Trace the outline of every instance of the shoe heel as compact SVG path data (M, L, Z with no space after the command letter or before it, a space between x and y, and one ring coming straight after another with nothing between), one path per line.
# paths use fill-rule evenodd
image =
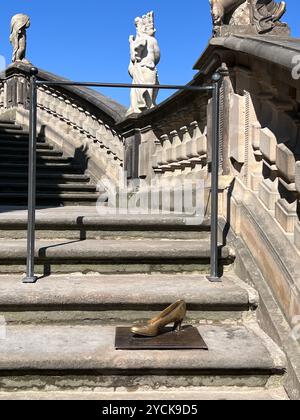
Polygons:
M173 331L180 332L182 330L182 326L183 320L179 320L181 321L176 321L174 324Z

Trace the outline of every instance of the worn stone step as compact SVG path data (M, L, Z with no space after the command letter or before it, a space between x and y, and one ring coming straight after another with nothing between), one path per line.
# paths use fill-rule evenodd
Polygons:
M75 205L88 204L95 205L99 197L99 193L85 192L65 192L61 191L53 192L45 192L37 191L36 199L38 205L42 205L42 204L51 206L56 205ZM15 203L18 205L25 205L28 201L28 195L27 191L22 192L0 192L0 204Z
M5 147L16 149L22 148L28 150L29 141L28 143L28 141L9 139L1 139L0 137L0 147L6 148ZM49 144L44 141L37 141L37 148L53 149L53 146Z
M37 210L36 217L36 232L37 238L46 239L56 238L77 239L132 238L187 239L205 239L209 238L210 232L210 219L191 219L183 216L159 215L122 215L102 216L95 210L91 211L85 207L80 207L72 208L57 208ZM15 238L26 238L27 220L27 211L21 210L12 212L8 209L2 208L0 214L0 237Z
M38 172L38 177L39 181L43 180L44 181L55 182L59 183L78 182L90 182L90 176L86 174L71 174L43 172ZM10 181L15 180L19 180L17 181L23 180L23 181L28 179L28 171L23 172L19 172L7 171L6 173L7 177Z
M155 316L172 303L183 298L188 304L188 321L194 323L202 319L217 321L232 319L241 319L245 313L251 314L258 306L259 299L257 293L251 288L242 283L233 273L227 273L222 279L222 283L210 283L205 276L197 275L164 275L160 274L152 275L71 275L51 276L39 279L35 285L22 284L20 275L0 276L0 314L5 316L6 322L25 323L107 323L113 323L142 322Z
M63 158L62 153L59 153L57 157L57 152L54 152L54 155L49 155L40 154L42 153L37 154L37 162L39 163L44 162L48 164L49 163L68 164L72 163L74 159L71 157L64 157ZM5 153L1 155L1 159L6 162L11 162L14 164L23 163L27 163L28 161L28 154L26 153L20 156L21 155L7 154Z
M9 127L13 127L15 126L15 122L10 120L4 120L6 119L1 120L0 118L0 127L4 126L5 129L7 125Z
M281 386L286 367L286 359L280 349L254 324L238 326L230 326L200 325L199 330L208 346L209 351L116 351L114 346L115 338L115 328L111 326L96 326L90 325L80 326L38 325L6 326L6 339L0 341L0 363L1 391L13 391L51 388L51 390L75 390L83 386L86 391L124 388L138 392L140 388L147 387L149 392L159 387L183 389L189 387L214 386L247 386L252 387Z
M25 141L29 141L29 134L28 132L12 128L11 129L7 129L0 132L0 143L2 140L6 140L8 139L12 141L21 141L19 140ZM39 140L41 140L40 136L39 138L38 136Z
M82 169L80 165L76 165L71 163L61 163L45 162L43 163L37 163L36 168L37 166L37 171L52 171L54 170L61 173L72 172L76 173L77 172L82 172ZM8 174L11 172L22 171L24 172L28 167L28 163L3 162L0 162L0 174L4 172Z
M13 124L9 123L0 123L0 136L4 133L5 135L8 131L9 133L16 132L17 134L21 131L23 131L23 127L20 125Z
M151 390L142 389L138 391L107 391L103 390L99 391L49 391L38 391L0 392L0 400L5 401L33 401L79 401L111 401L112 405L114 401L288 401L289 399L283 386L269 389L264 388L238 387L201 387L203 388L189 387L184 390L175 388L167 390L163 386L161 389Z
M109 273L116 272L123 273L168 272L197 271L201 270L208 271L210 259L210 243L207 239L202 241L190 240L186 241L178 240L100 240L90 240L76 241L59 239L59 240L36 241L36 268L38 273L62 273L77 272L88 273L92 272ZM1 240L0 245L0 273L23 272L26 259L27 240ZM220 262L227 264L233 262L233 255L231 249L226 246L219 249Z
M17 147L19 148L14 148L10 146L1 146L0 144L0 148L1 158L5 159L6 156L15 156L15 159L19 159L21 157L26 157L27 159L28 152L28 148L23 148ZM47 148L42 148L38 147L37 150L37 155L47 156L52 157L50 156L57 157L62 157L63 153L60 151L50 150L52 149L47 150Z
M37 192L43 192L48 191L52 193L55 191L56 193L65 192L65 193L74 191L78 191L79 193L90 192L96 192L96 187L93 185L77 183L78 184L58 184L47 182L46 184L45 182L41 183L38 179L37 186ZM20 182L9 182L3 183L0 182L0 189L2 193L7 192L15 192L26 191L27 193L28 187L28 183Z

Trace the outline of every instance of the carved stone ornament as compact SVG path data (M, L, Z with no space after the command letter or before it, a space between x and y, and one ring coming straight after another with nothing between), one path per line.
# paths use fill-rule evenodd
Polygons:
M287 24L279 22L286 11L286 1L277 2L273 0L210 0L213 23L214 31L213 29L214 36L227 36L231 34L260 34L285 35L290 36L290 30Z

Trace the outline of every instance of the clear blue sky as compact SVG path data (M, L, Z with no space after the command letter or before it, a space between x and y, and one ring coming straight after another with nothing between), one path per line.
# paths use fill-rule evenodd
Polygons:
M9 64L11 57L11 47L9 43L10 19L15 13L25 13L31 16L31 27L28 32L28 58L37 66L74 80L93 80L112 82L125 82L130 81L127 71L129 60L129 48L128 39L130 34L135 34L134 18L148 11L154 10L156 17L157 36L162 52L162 58L159 67L160 83L187 83L194 75L193 66L207 44L211 33L211 22L209 0L113 0L109 1L97 0L54 0L41 2L37 0L7 0L0 3L0 54L4 56ZM292 28L294 37L300 37L300 0L287 0L288 12L284 20L288 22ZM129 91L106 90L102 91L125 105L129 104ZM159 97L163 99L165 92Z

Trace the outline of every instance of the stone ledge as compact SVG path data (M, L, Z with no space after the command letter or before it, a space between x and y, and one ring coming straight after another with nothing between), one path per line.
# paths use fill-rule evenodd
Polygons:
M288 400L285 390L281 387L270 389L261 388L233 387L228 387L214 388L205 387L201 388L193 388L185 390L181 389L171 389L167 391L164 389L152 391L153 390L131 392L119 391L95 391L91 392L83 391L66 391L14 392L0 392L0 401L11 400L28 401L37 400L52 400L68 401L72 400L77 401L151 401L211 401L238 400L243 401L247 400L252 401L269 401Z
M193 219L198 220L194 217L170 215L116 215L100 216L96 209L84 206L71 207L66 208L61 207L46 209L38 209L36 213L36 224L37 228L42 227L47 227L51 228L56 227L76 228L81 227L91 227L104 228L108 227L129 229L141 227L145 228L158 228L162 230L170 228L202 230L210 231L210 220L206 218L201 224L189 225L188 221ZM15 208L11 208L0 206L0 229L11 227L27 228L27 210Z
M199 330L208 346L210 351L136 351L116 351L114 347L115 328L111 327L87 326L8 326L6 339L0 341L0 370L7 372L30 372L38 374L53 372L73 373L82 371L98 373L102 372L127 375L134 372L139 375L144 374L177 374L183 371L185 375L196 376L200 374L223 375L240 375L248 377L249 375L268 376L277 375L281 376L285 373L286 361L285 356L271 340L255 326L214 326L200 326Z
M205 240L201 241L189 240L190 241L174 240L93 240L77 241L50 240L46 241L37 241L36 246L36 256L38 261L71 261L77 263L80 261L114 261L116 262L137 260L148 261L162 261L174 260L176 261L210 259L210 241ZM0 263L5 264L18 261L24 261L26 257L27 247L27 240L6 240L0 242ZM232 255L229 247L223 247L221 253L223 259L230 259Z
M243 285L233 274L226 274L222 283L211 284L204 275L140 275L112 275L108 276L94 275L82 275L52 276L40 279L33 287L22 284L18 276L0 276L0 307L2 311L9 311L16 307L18 311L31 310L44 310L49 311L58 308L62 310L87 308L101 310L115 309L119 311L130 309L146 311L151 310L160 310L174 301L184 298L188 304L189 310L225 311L247 311L258 307L259 299L257 293Z

